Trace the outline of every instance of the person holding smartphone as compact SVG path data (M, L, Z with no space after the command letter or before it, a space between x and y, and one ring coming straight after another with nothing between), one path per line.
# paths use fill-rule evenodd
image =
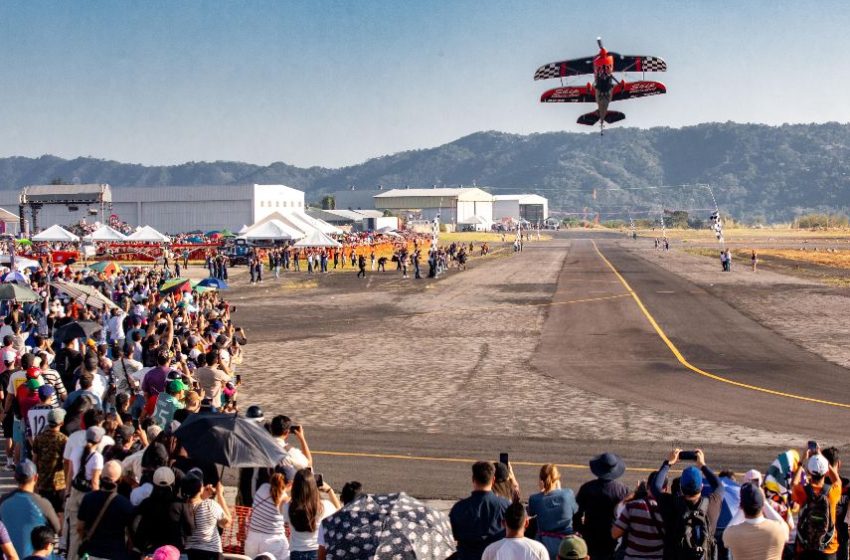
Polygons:
M706 464L704 454L700 449L694 450L695 465L686 467L681 473L678 494L665 493L663 487L670 468L680 460L681 449L673 449L650 484L650 492L657 502L664 525L665 551L674 551L673 558L691 558L699 560L711 560L715 549L714 536L721 509L724 489L719 478ZM706 481L710 489L709 493L703 492Z

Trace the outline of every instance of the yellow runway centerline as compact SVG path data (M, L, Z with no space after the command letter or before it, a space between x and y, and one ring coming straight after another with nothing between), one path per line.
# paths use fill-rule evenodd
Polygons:
M616 276L632 297L641 311L655 331L672 353L680 364L689 370L697 374L710 379L745 389L787 398L829 406L850 409L850 404L835 402L784 392L740 382L705 371L691 364L683 355L666 334L648 310L640 298L627 281L599 249L595 241L591 239L594 249L602 260Z
M368 458L392 460L431 462L460 463L469 464L474 463L480 459L407 455L395 454L352 452L322 451L312 451L312 455L319 455L350 458ZM511 461L511 465L518 466L523 466L540 467L547 463L539 462ZM587 470L589 465L567 464L557 464L558 468ZM634 472L649 473L657 469L636 467L627 467L627 472Z

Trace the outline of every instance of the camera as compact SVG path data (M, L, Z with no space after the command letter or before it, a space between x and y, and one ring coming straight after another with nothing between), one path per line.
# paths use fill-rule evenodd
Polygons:
M686 461L697 461L697 451L681 451L679 454L679 460Z

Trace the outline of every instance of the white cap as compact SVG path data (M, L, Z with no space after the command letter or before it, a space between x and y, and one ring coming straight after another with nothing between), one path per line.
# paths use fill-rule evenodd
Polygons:
M828 460L822 454L817 454L810 457L807 464L807 469L810 474L822 476L826 474L829 468Z
M751 469L744 474L743 478L745 482L756 482L759 486L764 479L762 473L755 469Z
M194 348L190 350L189 357L190 359L195 360L201 353L200 349Z
M9 350L7 350L3 352L3 360L6 362L13 362L15 361L17 357L17 353L13 351Z
M172 486L175 481L175 475L172 469L166 466L163 466L156 469L153 476L153 484L157 486Z

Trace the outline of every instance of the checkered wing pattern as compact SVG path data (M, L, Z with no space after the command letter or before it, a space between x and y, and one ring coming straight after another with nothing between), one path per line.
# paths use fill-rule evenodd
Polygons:
M559 78L593 73L593 57L574 59L550 63L542 66L537 69L534 76L534 80L541 80L553 78Z
M667 65L665 61L659 57L654 56L634 55L619 55L615 57L615 63L614 68L615 72L667 72Z

